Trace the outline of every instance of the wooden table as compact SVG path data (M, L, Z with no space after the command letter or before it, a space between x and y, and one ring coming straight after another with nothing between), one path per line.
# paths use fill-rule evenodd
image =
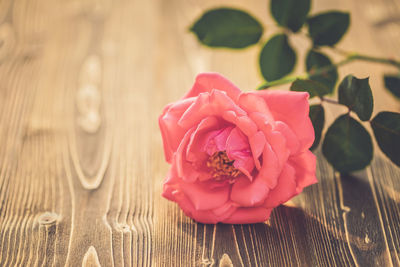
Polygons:
M242 225L199 225L183 215L178 206L160 197L163 179L169 167L164 161L157 119L164 105L179 98L190 88L197 73L204 71L219 71L245 90L252 90L261 83L261 77L257 69L258 46L241 51L213 50L202 47L188 31L189 25L207 8L224 5L246 8L266 25L265 38L278 30L271 19L265 0L239 1L154 0L150 1L106 0L1 0L0 8L0 266L202 266L298 266L400 266L400 171L377 150L371 167L350 176L341 176L334 172L317 150L319 183L308 188L298 197L274 211L270 220L264 224ZM351 30L340 44L341 48L375 55L400 57L400 2L392 0L314 0L312 12L330 9L350 10L352 15ZM358 76L369 76L375 95L375 113L382 109L400 111L400 105L383 90L382 72L391 70L378 65L355 63L341 69L341 75L352 73ZM302 60L309 43L301 36L291 38ZM328 124L341 110L328 106ZM304 67L299 63L296 70L300 74Z

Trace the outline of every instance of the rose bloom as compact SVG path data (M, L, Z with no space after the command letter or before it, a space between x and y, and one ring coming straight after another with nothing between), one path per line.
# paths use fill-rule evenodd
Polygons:
M201 223L229 223L233 224L262 222L268 219L273 208L287 201L298 194L307 186L318 182L315 175L316 158L309 150L314 140L314 131L309 115L308 92L264 91L243 92L221 75L214 73L204 73L198 75L192 89L180 100L166 106L159 118L159 125L161 130L166 161L171 164L171 168L164 182L163 189L164 197L179 204L186 215Z

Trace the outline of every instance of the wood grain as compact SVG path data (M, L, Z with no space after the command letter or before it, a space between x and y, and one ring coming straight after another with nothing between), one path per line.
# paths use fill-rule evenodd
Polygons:
M400 172L377 148L374 162L366 170L345 176L337 175L318 151L318 184L306 189L300 196L274 210L270 220L264 224L241 225L199 225L183 215L180 208L160 197L162 181L169 167L164 161L157 119L164 105L181 97L191 85L196 74L203 71L219 71L245 90L252 90L262 81L257 69L258 46L238 52L224 49L211 50L200 45L188 31L189 24L206 9L222 5L241 7L252 13L266 24L267 36L277 31L269 14L266 0L240 1L203 1L73 0L1 0L0 8L0 266L338 266L400 266ZM329 9L350 10L352 15L351 30L341 43L340 48L382 56L400 57L400 3L392 0L313 1L312 13ZM384 109L400 111L400 106L383 88L382 73L395 71L384 66L355 63L341 69L341 74L353 73L357 76L369 76L375 95L375 113ZM299 63L303 59L309 43L299 35L289 39L299 52ZM327 113L329 123L343 110L329 106ZM305 69L298 63L296 71L301 72ZM339 55L329 54L336 59Z

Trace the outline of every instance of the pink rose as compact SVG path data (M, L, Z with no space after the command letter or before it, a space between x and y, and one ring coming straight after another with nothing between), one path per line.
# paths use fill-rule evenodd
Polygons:
M169 200L177 202L186 215L201 223L251 223L262 222L268 219L273 208L287 201L302 191L304 187L318 182L315 176L316 158L309 150L314 140L314 131L309 116L308 92L266 91L242 92L228 80L216 73L204 73L197 76L194 86L181 100L167 105L159 119L166 159L172 166L164 182L163 196Z

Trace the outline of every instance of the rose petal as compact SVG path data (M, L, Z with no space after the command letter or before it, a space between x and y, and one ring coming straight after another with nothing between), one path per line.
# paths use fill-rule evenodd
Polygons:
M309 94L305 92L281 91L273 91L261 90L263 91L252 92L264 98L275 120L285 122L293 131L298 137L300 144L300 150L303 151L307 150L312 144L314 140L314 130L309 116L309 105L308 100Z
M227 129L220 129L218 130L212 131L205 134L199 146L199 151L204 152L205 152L207 156L211 155L217 151L219 151L216 143L214 139L217 135L223 134L223 136L226 134L230 134L224 132L229 130Z
M214 137L214 141L216 148L217 151L222 151L226 150L227 142L228 139L233 129L233 127L226 127L226 128L222 130L219 134ZM215 151L213 153L209 153L209 155L212 155Z
M172 166L168 172L163 184L163 189L162 196L169 200L174 201L175 201L175 199L173 195L173 193L175 190L176 192L179 187L178 182L179 182L177 177L176 172L173 167Z
M265 137L266 141L269 145L278 160L279 164L278 172L280 172L284 164L287 160L290 153L286 144L286 139L282 133L273 129L276 128L276 123L272 124L268 122L268 118L257 112L254 112L249 115L256 124L258 128L262 131Z
M239 170L251 181L253 180L253 175L252 177L251 173L254 168L254 162L252 158L250 157L242 157L244 158L238 157L240 158L236 159L233 165L235 168Z
M252 92L244 92L239 95L238 100L239 101L237 101L240 107L248 113L250 113L255 112L260 113L266 116L268 122L273 122L274 120L273 116L264 99L256 94Z
M241 117L237 117L235 124L245 135L249 137L255 135L258 129L255 123L247 116L239 116Z
M180 184L180 188L191 201L193 204L196 210L202 210L213 209L217 208L221 206L228 200L229 196L229 190L230 192L229 186L222 187L218 188L210 188L207 184L207 182L197 183L190 183L182 182Z
M277 186L270 191L266 200L264 206L268 208L272 208L276 207L292 198L293 196L297 195L296 186L295 173L295 169L288 164L286 164L283 169L279 177Z
M229 157L230 152L239 151L246 151L246 149L249 153L249 144L247 138L238 127L234 127L231 131L226 141L226 150Z
M265 181L266 184L270 189L275 187L276 186L278 177L281 171L281 169L279 165L279 161L270 144L266 143L262 157L263 159L263 163L260 170L259 171L256 179L260 179Z
M254 168L254 162L253 158L251 154L249 143L247 138L237 126L231 132L226 142L226 152L229 159L234 160L234 167L242 171L251 181L253 178L251 173Z
M199 161L203 161L207 159L209 155L212 155L215 151L225 150L226 140L230 132L234 128L229 126L225 121L214 116L210 116L203 119L199 124L196 129L192 134L189 142L186 149L186 156L187 160L193 162L197 164Z
M214 89L220 90L226 92L229 97L235 100L242 91L238 88L231 82L227 79L221 75L217 73L202 73L197 76L194 84L192 88L183 98L195 97L204 92L210 92Z
M186 158L190 161L194 162L197 158L199 153L202 153L200 149L201 145L202 146L201 142L205 134L211 131L217 130L218 129L220 124L218 119L216 117L212 116L211 117L207 117L202 120L197 127L195 131L191 134L189 143L188 144L186 148Z
M173 153L175 152L178 147L180 142L187 131L187 128L183 128L178 125L179 120L183 114L187 109L195 100L194 98L190 98L167 105L164 109L162 114L159 118L159 126L161 131L164 149L165 158L168 163L171 163Z
M288 158L290 154L290 152L286 144L286 140L284 136L280 132L276 131L270 131L266 136L267 141L271 146L271 147L277 158L279 163L279 171L281 171Z
M225 219L230 216L231 216L232 213L236 211L237 207L235 204L230 201L228 201L222 206L212 210L213 214L217 217L219 221L221 221Z
M212 174L210 173L208 169L206 170L208 171L203 170L205 171L199 171L199 175L198 180L201 182L207 181L208 180L212 178L213 178Z
M258 132L249 138L249 142L252 153L253 158L256 168L259 170L261 167L259 159L264 149L266 143L266 139L264 134L260 131L258 131Z
M239 128L243 133L248 138L252 136L257 133L258 129L256 124L249 116L245 115L241 115L235 112L229 110L222 113L222 117L223 119Z
M300 144L298 139L296 135L285 123L281 121L277 121L276 124L275 130L281 133L285 136L286 141L286 145L292 155L298 153L300 149Z
M272 130L273 127L275 127L275 121L271 119L268 115L258 112L253 112L249 114L249 116L256 125L259 128L257 129L264 131L262 132L267 132Z
M192 127L197 124L204 118L208 116L221 116L228 110L232 111L236 114L240 116L246 115L246 112L241 109L225 92L217 90L212 90L211 93L200 93L196 99L188 108L184 113L178 122L181 127L187 129Z
M202 140L200 140L199 151L204 152L209 156L213 154L218 151L224 151L226 148L226 141L229 135L233 128L228 126L224 128L212 131L205 134Z
M295 169L296 175L297 188L296 189L299 194L303 189L305 187L318 182L315 174L316 170L316 156L309 150L305 152L289 158L289 162L294 169Z
M232 187L230 199L241 206L245 207L249 207L258 205L263 203L268 194L269 190L265 179L258 177L251 182L245 177L241 176L241 177L236 178L236 180Z
M233 124L236 122L236 118L237 116L235 112L231 110L227 110L222 113L222 117L225 121L230 122Z
M239 208L228 218L221 222L224 222L222 223L237 224L243 224L256 223L265 222L270 216L272 209L270 209L262 207L256 207L252 208Z
M192 164L186 161L186 155L185 153L187 145L189 142L191 136L195 129L193 128L186 133L181 142L175 154L174 155L173 165L175 164L177 172L178 177L183 178L181 179L190 182L194 182L200 174L194 169Z
M199 222L207 224L215 224L219 222L218 218L212 211L208 210L196 210L195 208L188 197L182 192L178 191L174 191L173 195L174 199L173 201L177 202L181 209L182 209L186 216L190 217L196 221Z

